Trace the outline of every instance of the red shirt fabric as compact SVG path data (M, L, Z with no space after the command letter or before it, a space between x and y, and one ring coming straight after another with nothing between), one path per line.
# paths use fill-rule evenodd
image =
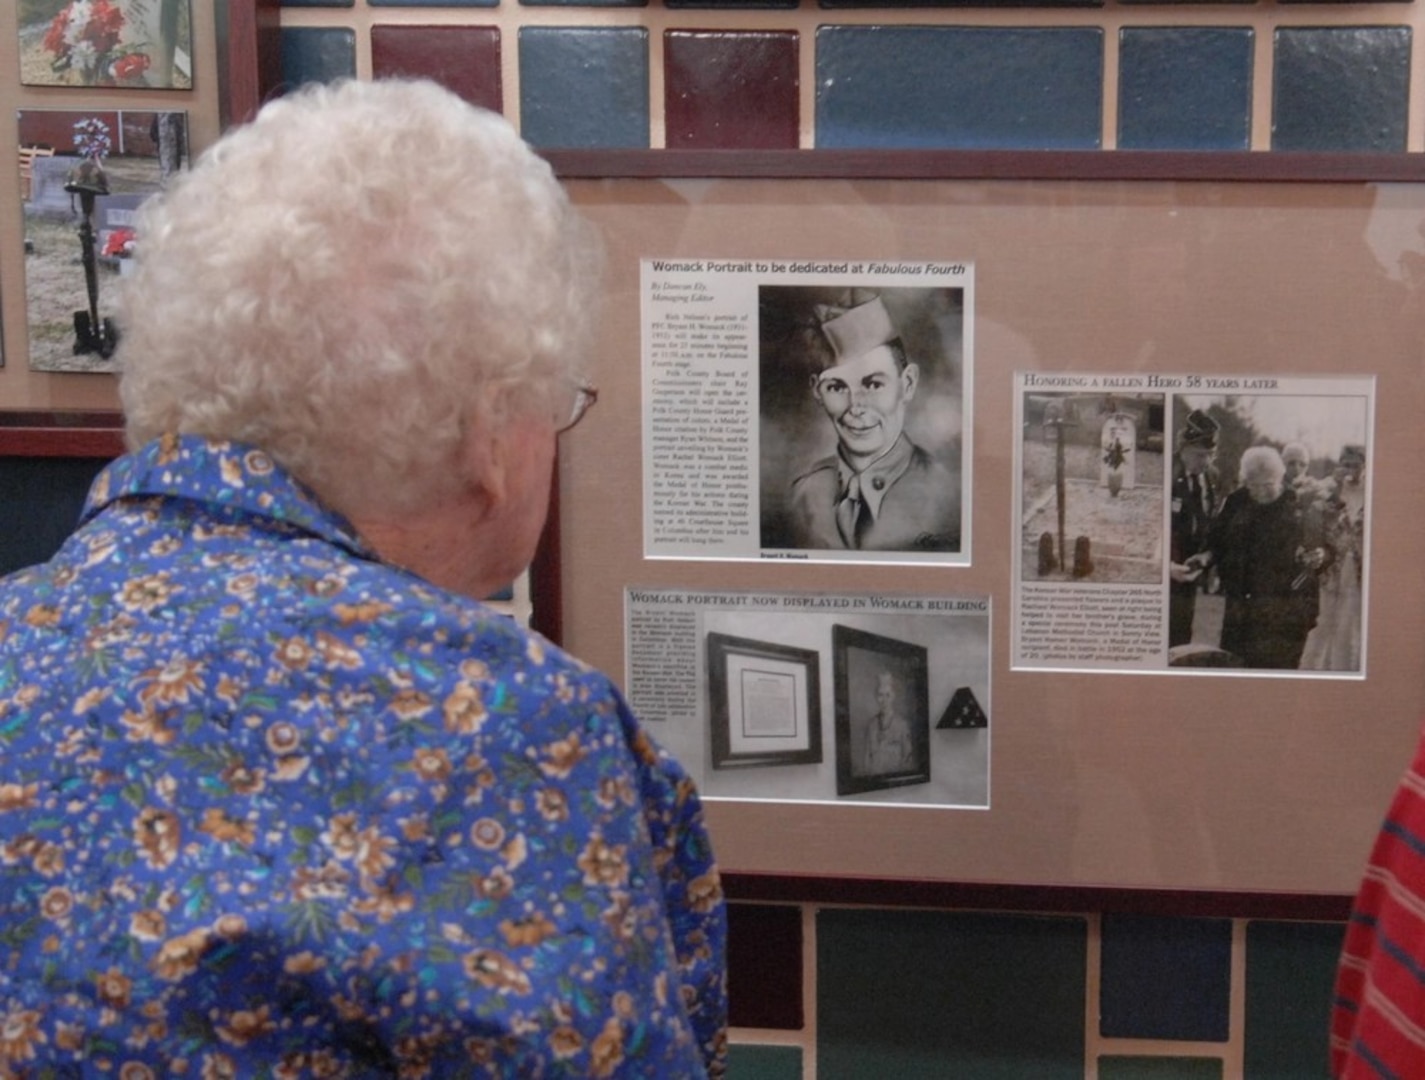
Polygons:
M1331 1032L1331 1074L1341 1080L1364 1078L1409 1078L1425 1076L1425 744L1423 740L1397 791L1373 849L1347 928L1333 1002Z

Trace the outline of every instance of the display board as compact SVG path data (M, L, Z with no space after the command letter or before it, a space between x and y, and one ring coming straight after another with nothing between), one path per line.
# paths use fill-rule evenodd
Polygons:
M570 192L609 244L607 312L588 359L600 389L599 407L565 441L561 463L563 639L570 651L615 674L628 672L627 609L661 591L696 612L700 595L987 600L987 685L966 702L929 661L930 756L917 744L908 783L952 753L938 694L989 723L974 735L986 761L982 794L925 802L864 788L853 761L837 763L839 663L828 632L779 634L778 619L705 619L715 648L699 643L664 681L697 701L695 721L649 718L650 731L691 761L695 777L749 758L761 784L715 784L708 811L723 868L735 874L1130 889L1337 895L1352 892L1387 800L1414 746L1425 701L1425 590L1418 564L1425 508L1415 474L1425 454L1425 185L1410 183L976 179L569 178ZM816 287L864 285L855 268L971 267L963 334L963 535L945 559L789 559L764 551L712 558L647 543L647 522L662 511L647 481L670 450L651 446L650 307L652 259L720 288L718 274L801 265L820 271ZM1246 443L1310 442L1312 476L1326 490L1354 443L1365 449L1359 656L1324 672L1152 664L1012 663L1029 580L1058 566L1066 588L1093 586L1098 599L1168 578L1168 478L1191 410L1218 418L1219 508L1234 487ZM1049 543L1059 562L1036 564L1026 540L1031 457L1055 446L1062 404L1107 466L1076 478L1099 499L1128 497L1106 478L1136 456L1140 489L1159 492L1146 520L1160 531L1148 579L1078 580L1075 568L1111 565L1115 548L1096 533L1094 555L1076 564L1062 542ZM777 680L794 700L816 688L817 739L786 735L769 756L727 737L728 715L778 716ZM769 699L727 704L727 678L770 657ZM1351 418L1343 435L1309 406L1319 388ZM781 784L797 770L825 770L828 798L806 797L815 783ZM1268 422L1272 392L1289 394L1293 420ZM957 636L926 630L932 650ZM849 669L870 694L878 676ZM841 620L863 635L880 624Z

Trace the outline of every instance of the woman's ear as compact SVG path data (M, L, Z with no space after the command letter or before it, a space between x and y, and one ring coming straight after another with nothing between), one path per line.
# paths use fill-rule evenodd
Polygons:
M482 502L480 520L484 520L498 512L507 501L512 448L508 428L508 396L501 388L487 387L480 395L467 418L461 444L459 465L463 472L466 490Z

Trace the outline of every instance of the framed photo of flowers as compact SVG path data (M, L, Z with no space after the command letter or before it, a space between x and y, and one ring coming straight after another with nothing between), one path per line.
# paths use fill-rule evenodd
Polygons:
M190 0L18 0L21 83L31 86L98 87L157 89L191 89L193 82L192 60L193 52Z

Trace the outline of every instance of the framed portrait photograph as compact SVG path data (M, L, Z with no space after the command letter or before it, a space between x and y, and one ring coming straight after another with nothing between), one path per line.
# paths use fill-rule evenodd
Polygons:
M825 559L897 561L907 555L947 563L968 561L965 524L968 358L965 345L969 317L965 271L958 284L935 288L890 286L883 283L806 285L758 284L760 440L760 542L763 549L813 550Z
M707 637L708 676L713 768L807 764L822 762L819 672L819 657L816 651L710 632Z
M921 646L836 624L832 628L836 721L837 795L842 796L930 782L927 650Z

